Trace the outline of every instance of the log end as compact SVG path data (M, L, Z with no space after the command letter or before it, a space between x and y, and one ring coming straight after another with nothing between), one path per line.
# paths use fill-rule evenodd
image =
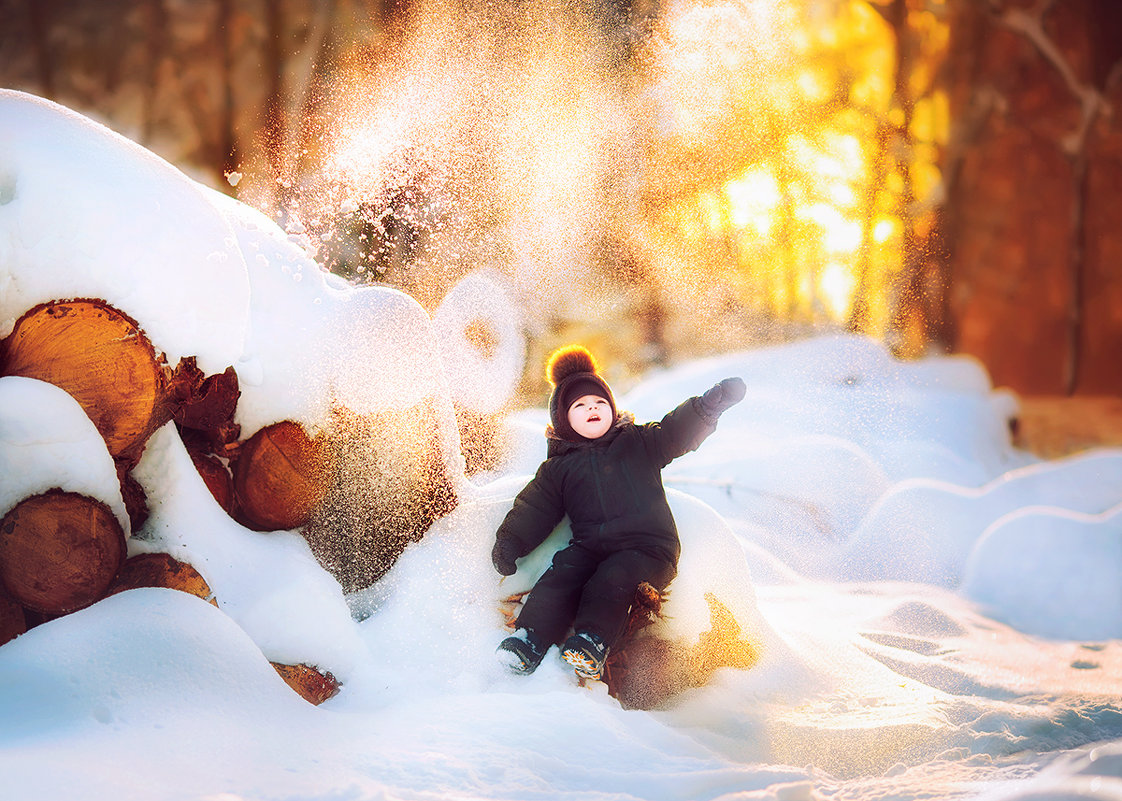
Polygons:
M327 472L326 450L320 440L310 438L299 423L283 421L262 428L243 444L234 466L234 492L238 509L243 520L249 527L259 530L301 529L324 497Z
M13 600L0 595L0 646L6 643L27 631L28 627L23 608L20 604Z
M124 561L127 546L124 533L117 519L104 503L84 495L54 489L21 501L0 520L0 580L8 596L25 607L48 614L72 613L102 598Z
M135 321L103 300L79 299L44 303L29 310L17 321L11 333L4 341L2 359L4 373L42 380L66 390L82 407L103 437L110 454L117 458L136 455L151 432L167 421L161 415L167 383L166 366Z
M272 662L271 663L281 677L291 688L308 701L314 705L318 705L335 696L340 691L341 685L330 672L322 673L316 669L303 664L289 665Z
M144 588L161 588L174 589L194 595L217 606L216 601L209 585L197 570L189 564L177 560L165 553L144 553L128 558L105 594L111 595L131 589Z

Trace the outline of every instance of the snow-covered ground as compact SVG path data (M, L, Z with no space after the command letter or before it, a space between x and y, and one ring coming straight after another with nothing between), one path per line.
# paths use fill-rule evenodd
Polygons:
M506 675L493 656L504 629L499 599L530 584L548 557L548 542L502 584L488 561L494 528L544 453L544 409L523 411L508 420L512 450L501 470L473 482L457 474L460 507L432 527L371 590L346 598L297 533L247 531L222 513L199 478L173 424L154 434L136 472L153 514L129 540L130 553L161 549L192 563L213 587L219 607L171 590L131 590L36 628L0 648L0 797L7 801L486 799L904 799L976 796L988 799L1122 799L1122 450L1101 450L1047 463L1011 447L1007 426L1017 398L994 390L981 366L959 357L900 364L875 341L830 337L695 361L648 377L618 402L647 421L729 374L744 377L749 393L699 450L673 463L664 474L685 550L658 635L689 643L710 626L705 594L718 597L761 651L751 670L725 668L652 711L625 709L599 684L583 687L552 657L531 678ZM315 425L332 397L364 410L439 398L446 427L453 397L469 406L479 387L509 385L522 349L503 321L502 288L479 275L458 295L490 314L504 338L495 357L475 364L495 381L469 387L472 373L449 380L442 354L463 352L458 314L446 309L433 323L406 296L384 288L353 289L329 277L269 220L196 184L137 146L70 112L19 93L0 90L0 336L32 305L52 298L102 296L132 315L171 361L193 354L208 373L236 366L243 391L238 414L244 433L285 417ZM0 378L0 513L52 482L100 498L124 518L112 465L80 408L62 391L31 379ZM342 692L316 708L289 690L268 661L315 664L342 680Z

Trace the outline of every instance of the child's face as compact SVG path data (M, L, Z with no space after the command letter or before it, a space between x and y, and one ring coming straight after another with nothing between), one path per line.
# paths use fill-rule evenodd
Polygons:
M568 411L568 421L573 430L579 435L588 439L597 439L606 433L613 424L611 406L607 399L591 394L580 397L571 404Z

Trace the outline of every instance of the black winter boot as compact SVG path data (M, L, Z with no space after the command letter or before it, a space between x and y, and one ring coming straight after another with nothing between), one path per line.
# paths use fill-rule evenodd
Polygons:
M578 676L583 678L600 679L607 656L608 649L601 637L590 631L580 631L568 638L562 647L562 658L574 668Z
M533 673L541 662L548 648L548 644L542 644L532 631L525 629L519 629L515 634L503 640L498 647L497 653L501 662L513 673L525 675Z

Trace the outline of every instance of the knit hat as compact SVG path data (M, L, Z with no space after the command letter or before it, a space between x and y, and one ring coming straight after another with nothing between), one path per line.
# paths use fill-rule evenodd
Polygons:
M591 394L601 396L609 402L614 420L617 414L615 401L609 386L598 373L598 366L590 352L582 346L570 345L555 350L547 359L546 378L553 387L549 404L550 419L554 432L563 439L580 442L583 438L574 431L568 422L568 408L574 401L585 395Z

